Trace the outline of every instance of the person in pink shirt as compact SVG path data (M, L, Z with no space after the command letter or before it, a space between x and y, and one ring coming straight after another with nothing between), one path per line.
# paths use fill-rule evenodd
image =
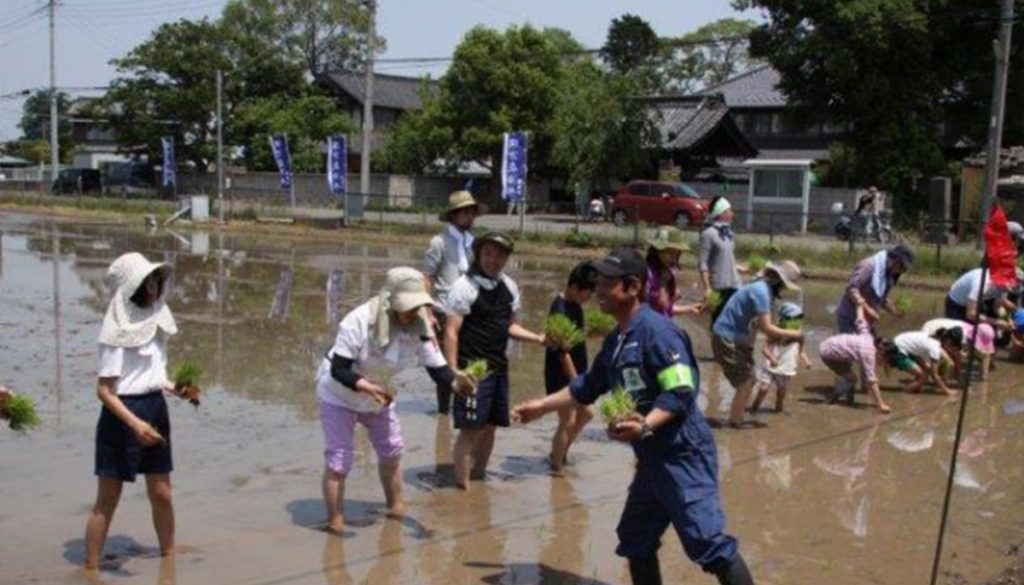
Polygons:
M844 397L852 405L854 398L854 391L858 378L852 369L855 364L859 366L861 384L873 397L880 411L887 414L892 411L881 395L876 370L879 355L893 350L889 345L874 338L864 314L864 307L857 307L855 323L857 333L838 334L823 340L819 346L819 354L826 366L838 376L835 393L829 399L833 403Z

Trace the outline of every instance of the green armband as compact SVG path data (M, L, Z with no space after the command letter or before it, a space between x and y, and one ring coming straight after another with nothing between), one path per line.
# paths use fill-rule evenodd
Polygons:
M694 383L694 373L691 367L676 363L664 369L657 373L657 381L659 386L662 391L674 391L681 388L686 388L692 391L696 389Z

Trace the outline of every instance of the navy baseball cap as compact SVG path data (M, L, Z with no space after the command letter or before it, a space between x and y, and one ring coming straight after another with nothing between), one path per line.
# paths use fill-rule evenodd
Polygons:
M608 277L618 277L635 276L642 279L646 278L647 270L645 259L636 249L626 247L612 249L604 258L593 263L594 268L601 274Z

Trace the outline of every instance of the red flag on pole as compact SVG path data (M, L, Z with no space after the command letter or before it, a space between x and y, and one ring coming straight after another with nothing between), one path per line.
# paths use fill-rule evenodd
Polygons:
M997 286L1008 288L1016 286L1016 252L1008 229L1006 216L998 203L993 209L989 219L984 229L986 244L986 254L992 283Z

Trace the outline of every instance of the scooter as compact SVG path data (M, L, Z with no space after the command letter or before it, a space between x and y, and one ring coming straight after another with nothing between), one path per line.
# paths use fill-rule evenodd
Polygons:
M882 244L889 244L893 239L893 231L891 225L891 213L887 211L864 213L858 216L852 216L845 212L845 205L841 202L837 202L832 205L831 212L837 218L833 226L833 232L840 241L847 241L852 237L862 241L876 240Z

